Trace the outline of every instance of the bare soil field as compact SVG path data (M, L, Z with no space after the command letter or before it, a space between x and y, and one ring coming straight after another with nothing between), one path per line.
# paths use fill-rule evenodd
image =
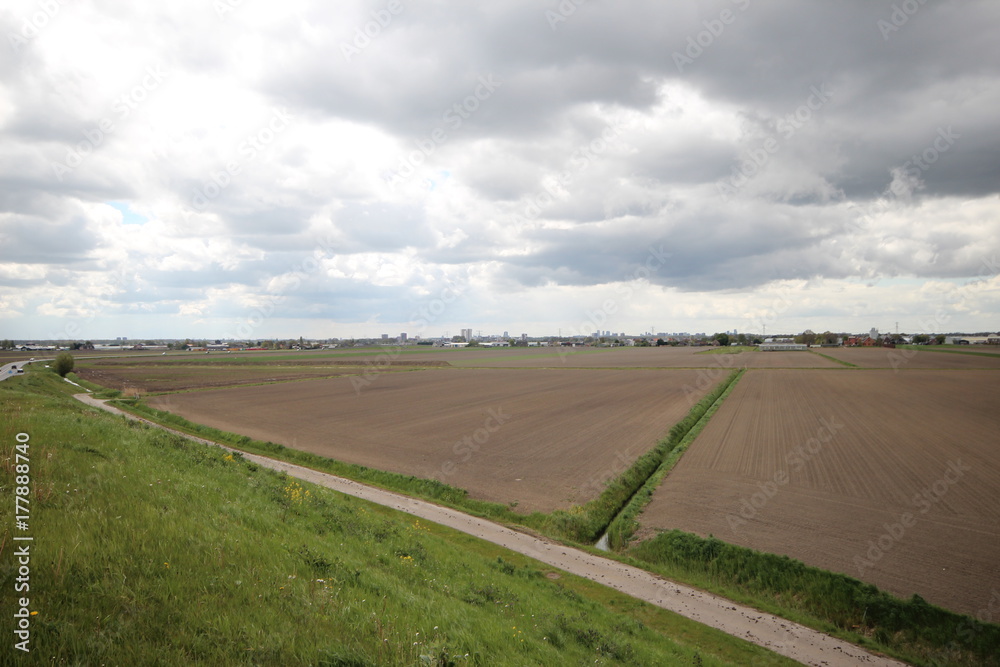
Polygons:
M847 370L835 372L819 370L752 370L746 374L660 487L640 519L644 532L676 528L764 551L787 555L818 567L848 574L906 598L916 592L928 601L967 614L983 609L1000 583L996 559L1000 549L1000 413L1000 372L912 370Z
M699 382L699 370L443 369L381 374L356 390L358 377L237 388L157 396L147 401L154 408L171 411L195 422L357 464L427 478L435 478L469 491L474 498L517 505L517 511L550 511L589 501L598 495L606 483L654 445L691 407L691 388ZM708 390L697 390L695 400Z
M993 357L949 352L940 352L929 350L918 350L899 348L862 348L825 348L819 351L830 356L863 368L888 368L896 370L917 369L1000 369L1000 354Z
M175 364L145 367L128 366L120 365L77 369L77 374L84 379L109 388L123 390L130 388L140 389L144 392L160 392L278 382L306 379L327 378L350 373L360 373L361 369L339 371L334 368L300 368L279 366L265 367L227 367L216 365L197 366Z

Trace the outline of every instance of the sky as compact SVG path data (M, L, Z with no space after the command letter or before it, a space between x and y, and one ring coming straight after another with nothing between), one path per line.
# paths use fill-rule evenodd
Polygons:
M701 332L899 331L912 333L1000 331L1000 4L992 2L718 0L713 2L550 0L497 2L182 0L166 3L69 0L13 0L0 13L0 229L0 337L18 339L360 337L407 332L411 338L459 334L462 327L486 334Z

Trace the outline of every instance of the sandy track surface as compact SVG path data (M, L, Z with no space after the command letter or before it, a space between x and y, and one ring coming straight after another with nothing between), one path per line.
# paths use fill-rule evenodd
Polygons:
M515 531L504 526L451 509L303 467L244 452L243 457L255 463L331 489L401 511L452 528L525 555L569 573L586 578L766 648L805 664L830 666L873 665L900 665L904 663L871 654L854 645L778 617L755 610L714 595L672 582L640 569L570 547ZM76 398L88 405L144 422L195 441L236 451L213 442L184 434L122 412L87 394L76 394Z

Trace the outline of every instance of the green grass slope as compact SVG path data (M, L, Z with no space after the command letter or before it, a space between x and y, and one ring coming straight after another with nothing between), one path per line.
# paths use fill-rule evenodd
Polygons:
M86 408L68 396L76 388L41 370L0 384L0 492L4 508L0 534L0 596L5 610L15 609L20 595L30 599L30 653L17 652L10 641L0 648L0 663L160 665L358 665L791 664L775 654L576 577L555 573L547 566L453 531L271 472L218 449ZM17 436L26 432L30 484L29 531L17 531L13 516L17 477ZM18 570L13 537L31 535L30 591L14 593ZM16 622L9 612L3 621L9 641Z

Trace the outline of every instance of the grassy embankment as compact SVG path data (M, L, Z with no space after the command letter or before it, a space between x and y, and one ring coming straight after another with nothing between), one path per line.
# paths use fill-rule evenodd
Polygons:
M151 408L140 400L118 401L117 406L180 431L236 447L246 451L272 457L439 503L477 515L506 523L523 525L574 543L592 544L606 531L613 520L696 424L737 376L731 372L728 379L722 382L692 408L687 416L672 428L668 435L621 474L612 480L597 498L585 504L550 514L534 513L528 515L516 513L509 506L470 498L467 491L433 480L383 471L354 464L345 463L271 442L264 442L194 423L172 413ZM119 392L106 390L87 382L80 383L96 392L97 397L117 397Z
M728 597L917 664L995 665L1000 654L1000 628L924 604L918 600L900 600L852 578L806 566L801 562L674 531L629 549L622 557L647 569ZM517 515L504 506L467 499L465 492L439 483L341 464L269 443L242 443L248 439L194 425L189 431L250 450L263 445L263 453L429 499L512 524L520 523L562 539L593 542L613 518L617 517L609 532L618 545L625 544L634 527L634 519L656 486L733 387L735 372L717 386L659 446L610 483L603 496L580 508L551 515ZM184 421L166 413L156 414L181 425Z
M254 453L351 479L367 484L428 500L486 518L509 524L517 524L540 529L546 522L548 516L540 513L518 514L506 505L469 498L467 491L436 480L395 473L335 460L268 441L261 441L191 422L176 414L151 408L140 399L113 400L114 405L129 412L184 433L231 446L250 453ZM117 390L108 390L74 377L74 381L93 391L97 398L118 398L122 393Z
M30 590L15 594L13 502L5 502L0 540L0 576L4 609L13 610L15 596L30 599L30 654L15 653L11 642L0 648L3 660L25 664L323 664L327 665L720 664L791 664L777 655L582 579L554 573L549 567L469 536L269 471L223 451L82 406L67 394L75 389L47 371L35 371L0 384L0 459L4 467L0 495L10 501L14 494L16 434L27 433L30 468L30 530L31 537ZM7 613L8 637L15 620Z

